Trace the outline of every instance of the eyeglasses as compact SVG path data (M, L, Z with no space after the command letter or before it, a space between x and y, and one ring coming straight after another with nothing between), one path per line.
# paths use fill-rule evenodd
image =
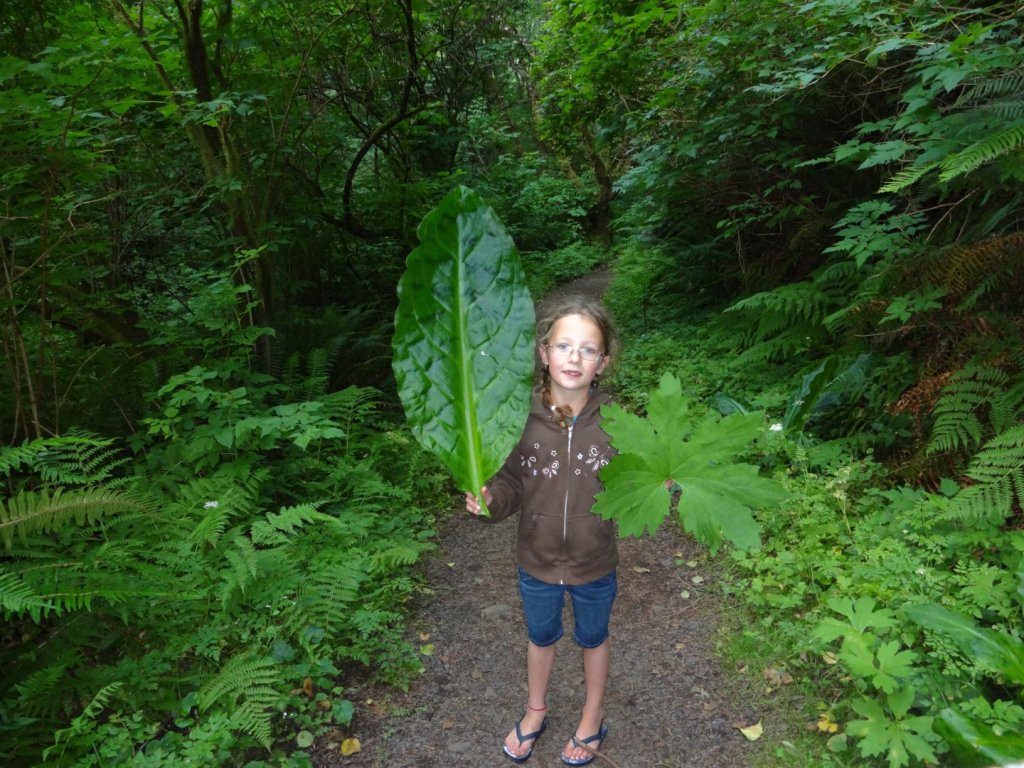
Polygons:
M574 351L579 354L580 359L591 362L596 361L605 356L595 348L591 347L574 348L570 344L564 343L557 343L555 344L546 344L545 346L556 355L560 357L570 357Z

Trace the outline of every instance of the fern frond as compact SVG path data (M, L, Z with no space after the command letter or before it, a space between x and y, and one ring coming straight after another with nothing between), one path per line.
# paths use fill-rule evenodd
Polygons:
M952 154L941 161L940 182L947 182L973 171L997 158L1018 150L1024 147L1024 123L1007 127L959 152Z
M371 573L386 573L397 569L415 564L423 553L431 548L430 543L406 540L402 542L394 543L381 551L374 553L371 557Z
M859 277L862 270L857 266L856 262L850 259L845 259L830 263L816 272L813 277L813 282L817 285L823 287L841 286L845 285L850 281Z
M329 559L325 558L311 563L309 578L301 587L297 596L301 611L307 622L324 628L328 633L350 624L353 611L360 601L360 588L367 577L365 565L360 557L347 557L342 561L332 554Z
M191 517L200 516L188 538L195 543L216 546L235 520L251 516L256 510L256 498L266 475L255 474L240 481L217 476L195 480L180 492L178 507Z
M983 111L992 114L1003 121L1008 122L1020 120L1024 117L1024 101L1017 99L1012 100L990 102L984 105Z
M934 421L931 438L927 450L928 454L969 449L983 441L986 430L983 416L990 426L989 434L1001 432L1016 424L1024 412L1024 379L1014 378L1003 369L983 362L973 361L950 377L933 409Z
M981 242L967 245L956 245L934 252L918 265L919 279L946 289L953 299L967 295L985 282L995 278L1005 284L1005 276L1019 271L1024 263L1024 231L1017 231Z
M263 520L256 520L251 527L251 536L254 543L258 545L279 545L287 543L294 534L313 522L326 526L340 529L336 518L318 511L319 504L309 503L280 509L278 513L268 513Z
M116 468L128 461L127 457L118 457L119 450L110 448L116 441L110 438L103 438L88 432L73 430L66 435L29 441L17 447L0 447L0 474L7 474L20 469L38 473L44 481L60 485L93 485L109 480Z
M57 444L39 455L38 464L40 475L44 481L61 485L94 485L108 482L117 468L125 464L130 459L117 448L111 448L116 441L110 438L103 438L88 432L77 430L70 430L63 440L58 440Z
M963 92L957 102L958 106L976 106L987 103L994 98L1024 94L1024 70L1019 69L1010 74L995 78L985 79Z
M49 759L51 753L59 747L62 741L68 741L92 726L96 719L108 705L111 698L123 687L123 683L118 680L105 686L96 693L81 715L73 719L70 727L57 731L54 735L54 744L42 752L44 760Z
M36 670L13 686L18 698L18 711L22 713L37 714L53 711L58 708L60 699L54 694L64 681L67 670L75 665L79 660L77 656L72 656Z
M251 734L266 747L270 746L272 710L282 697L281 685L282 675L280 667L274 660L267 657L257 657L252 653L242 653L231 658L214 678L201 687L197 695L197 703L202 711L207 711L220 700L226 700L227 710L241 713L240 728Z
M259 562L260 554L247 537L239 535L234 537L232 541L232 548L225 551L224 555L230 566L224 573L224 582L221 588L222 604L226 606L231 600L236 592L244 593L249 585L256 580L260 573Z
M934 170L940 166L940 161L933 161L916 165L912 165L901 170L895 174L884 184L879 188L878 192L882 194L898 192L914 184L931 171Z
M9 550L12 545L14 536L18 535L24 541L29 534L59 531L73 522L80 526L95 523L103 518L136 511L142 508L149 508L151 502L143 496L129 492L104 489L91 489L71 490L57 489L52 495L47 491L33 492L23 491L4 504L0 500L0 536Z
M367 651L368 644L365 639L386 635L391 627L401 620L400 615L396 612L373 608L362 608L352 612L349 618L349 624L354 638L361 638L365 642L353 642L335 648L339 657L351 659L363 665L370 665L374 660Z
M792 358L805 352L810 348L810 340L821 332L817 329L796 327L765 341L758 342L740 354L734 362L738 365L745 365L765 361L778 361Z
M1018 425L1000 434L985 444L972 461L967 473L976 483L963 489L952 499L949 512L955 518L970 522L1001 523L1024 503L1024 425Z
M6 572L0 572L0 610L6 621L26 612L34 622L38 623L44 613L54 608L53 604L42 597L17 574Z
M829 308L830 300L826 293L818 286L811 282L803 282L784 285L771 291L761 292L732 304L724 311L731 312L745 310L753 310L760 317L767 315L781 316L791 323L801 322L817 323L824 317Z
M202 686L197 695L197 702L201 711L207 711L214 703L223 698L229 699L231 703L235 703L251 689L274 688L281 683L281 671L278 663L268 657L258 657L251 651L232 656L214 677Z
M281 697L281 693L273 689L254 689L248 691L249 695L261 699L262 703L247 698L234 714L234 725L240 730L251 735L266 749L270 749L272 745L272 730L271 715L267 708L273 707Z

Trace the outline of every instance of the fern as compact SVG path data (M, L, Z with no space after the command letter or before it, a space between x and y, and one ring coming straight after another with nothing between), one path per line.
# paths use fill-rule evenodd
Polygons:
M360 601L360 588L367 579L366 568L361 558L350 553L332 553L311 563L309 578L302 586L298 596L303 617L308 623L321 627L329 633L350 626L352 613Z
M387 573L403 567L415 564L423 553L431 547L428 543L408 540L394 543L382 550L374 553L371 557L371 573Z
M0 611L6 620L23 614L28 614L34 622L39 622L42 614L53 609L54 605L40 595L30 586L25 583L19 575L12 573L0 572Z
M222 699L227 701L229 711L233 709L240 715L239 727L252 735L265 747L271 747L271 710L281 699L282 676L280 667L274 660L267 657L257 657L252 652L237 655L230 659L215 677L202 686L197 695L197 703L202 711L206 711Z
M119 450L109 448L117 441L109 438L101 438L88 432L73 430L65 436L28 441L21 446L0 448L0 474L9 475L12 471L23 470L38 473L45 482L60 485L96 485L110 480L116 468L124 464L128 458L119 455Z
M935 278L934 283L948 288L952 296L963 296L986 282L994 279L1005 283L1007 278L1018 272L1023 264L1024 231L1008 233L982 242L964 246L955 246L937 254L937 263L933 267L930 261L923 266L927 274Z
M9 551L16 534L24 541L29 534L57 531L73 522L78 525L94 524L101 519L150 507L152 502L138 494L108 489L87 489L66 491L58 488L52 495L46 490L35 492L23 491L9 500L6 505L0 502L0 535Z
M318 511L318 504L303 504L297 506L282 508L278 513L268 513L263 520L257 520L252 524L251 533L253 543L261 545L279 545L288 542L293 535L311 523L315 523L341 531L336 518Z
M219 475L195 480L182 491L178 507L186 516L199 518L190 534L190 539L198 544L215 546L229 529L233 522L251 516L258 506L256 500L267 476L265 472L255 472L240 478L233 476L229 478Z
M781 286L771 291L761 292L735 303L726 309L727 312L751 310L758 314L759 323L767 323L767 332L771 332L799 322L815 323L820 321L827 312L831 300L820 287L810 282L801 282Z
M62 741L67 742L91 728L98 717L106 707L115 694L125 685L118 680L105 686L96 693L84 710L82 714L72 720L71 725L67 728L57 731L54 737L54 745L44 750L43 755L44 760L48 760L51 754L60 746Z
M990 103L993 99L1024 94L1024 71L1019 68L1010 74L999 77L986 78L963 92L957 103L958 106L976 106Z
M260 554L246 536L238 535L232 539L232 547L223 553L230 566L225 575L225 581L222 590L222 603L226 606L230 601L236 591L244 593L248 585L257 579L260 572L258 563Z
M940 161L932 161L919 164L912 165L899 171L883 185L878 189L879 193L893 193L898 192L914 184L930 172L936 169L940 166Z
M973 362L951 376L933 410L935 419L927 451L928 454L970 449L981 443L985 435L986 427L981 418L985 415L994 432L1003 431L1016 422L1024 407L1024 381L1020 380L1011 386L1011 376L1002 369L982 363Z
M1007 122L1015 121L1024 119L1024 100L1018 99L991 102L985 105L984 111L991 113L1001 120Z
M756 343L739 355L734 362L738 366L744 366L765 361L777 361L791 359L807 351L811 345L811 340L817 338L820 334L822 329L818 326L802 325L787 329L773 338Z
M37 715L53 711L59 707L59 698L55 694L64 684L68 669L79 663L80 659L76 655L64 658L57 663L39 668L17 683L13 687L17 695L17 706L20 713L31 715Z
M999 524L1015 511L1019 511L1024 500L1024 425L1018 425L1007 430L986 443L973 459L966 474L976 483L961 490L952 500L949 513L954 518L969 522Z
M966 174L1000 157L1020 149L1024 144L1024 124L1017 124L1004 128L993 135L987 137L962 150L947 157L941 161L940 182L947 182Z

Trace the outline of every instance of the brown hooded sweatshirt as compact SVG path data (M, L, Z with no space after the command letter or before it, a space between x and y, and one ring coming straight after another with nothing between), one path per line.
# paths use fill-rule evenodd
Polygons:
M479 519L489 522L498 522L518 512L517 563L529 574L547 583L576 585L591 582L611 572L618 563L615 523L591 513L594 498L603 488L596 474L614 454L607 435L601 428L600 406L608 402L607 395L598 391L592 393L578 417L568 428L562 428L551 410L543 406L539 393L534 394L528 419L521 439L497 474L486 484L494 499L488 506L492 517Z

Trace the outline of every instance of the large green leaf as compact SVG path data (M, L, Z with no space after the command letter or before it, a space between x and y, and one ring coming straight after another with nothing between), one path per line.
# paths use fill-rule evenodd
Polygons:
M1024 684L1024 643L1014 637L979 626L972 620L936 604L907 605L903 610L910 619L926 629L948 636L981 667L1006 678L1009 683Z
M1024 735L1018 732L998 733L985 723L965 716L948 708L943 710L934 724L934 729L948 744L956 766L963 768L985 768L989 766L1016 763L1024 759Z
M629 413L617 405L603 406L604 427L618 453L600 473L605 489L596 498L594 512L607 519L617 519L622 536L641 535L645 529L656 530L670 510L669 485L677 484L682 489L678 510L681 524L714 552L725 537L744 550L760 546L759 528L750 509L777 505L786 496L781 487L772 480L760 477L756 466L735 461L736 456L746 450L762 430L762 416L758 413L732 415L722 419L708 417L698 421L692 418L678 380L666 372L658 389L650 394L647 419Z
M472 190L460 186L447 195L422 221L418 230L420 244L408 257L406 270L399 282L393 346L393 365L406 417L417 440L450 468L460 489L476 493L500 467L521 434L528 414L534 361L533 340L535 325L534 309L515 245L494 212Z

